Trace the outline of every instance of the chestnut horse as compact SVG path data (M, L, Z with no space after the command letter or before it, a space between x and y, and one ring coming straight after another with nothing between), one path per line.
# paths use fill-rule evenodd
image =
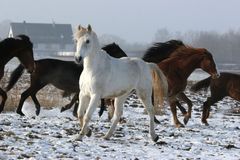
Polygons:
M173 115L173 117L174 123L176 127L183 127L183 124L178 121L177 115L176 106L178 102L178 98L183 99L185 99L186 102L191 103L191 102L183 93L187 85L187 80L190 75L195 69L200 68L204 71L211 75L212 78L215 79L219 77L219 73L217 71L216 66L211 53L207 50L203 48L194 48L186 46L182 46L177 49L173 52L171 57L162 61L162 62L158 63L159 68L161 69L167 78L169 87L168 97L168 101L170 105L171 111ZM185 120L187 120L191 118L191 114L192 106L190 105L188 109L188 113L185 116Z
M231 73L225 72L221 72L220 75L221 76L217 79L211 79L211 77L209 77L198 82L191 87L191 90L195 92L196 92L203 88L207 88L210 87L211 95L211 96L207 98L203 105L202 122L203 123L206 125L208 125L207 119L209 116L210 110L210 106L219 101L223 99L224 97L229 96L234 99L238 101L240 101L240 75L238 74Z
M24 35L20 35L13 38L7 38L1 41L0 44L0 80L1 80L4 74L4 68L7 63L14 57L17 57L22 64L30 73L34 71L34 67L35 67L34 63L33 52L33 45L28 36ZM0 113L2 112L7 98L7 95L5 91L1 88L0 89L0 94L2 98L2 101L0 105Z

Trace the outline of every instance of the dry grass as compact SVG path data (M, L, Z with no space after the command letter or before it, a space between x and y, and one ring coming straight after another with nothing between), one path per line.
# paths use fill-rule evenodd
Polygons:
M61 107L69 103L69 98L62 98L62 91L58 89L51 85L47 85L37 93L37 97L42 107L50 108L57 107ZM30 75L26 73L24 73L13 88L7 93L8 97L8 98L5 105L4 111L14 111L18 105L21 95L30 85ZM11 73L7 71L6 71L4 76L2 80L1 81L1 85L0 85L2 88L6 87ZM33 104L34 105L32 100L30 97L25 101L27 101ZM1 101L1 97L0 99Z

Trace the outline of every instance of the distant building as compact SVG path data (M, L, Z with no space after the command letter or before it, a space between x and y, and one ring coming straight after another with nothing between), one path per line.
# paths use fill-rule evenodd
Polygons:
M51 23L53 24L41 23L28 23L24 21L23 23L10 23L10 28L9 32L8 37L13 37L20 34L24 34L29 36L34 45L34 54L40 57L50 55L72 55L74 51L74 45L72 35L73 35L72 28L71 24L59 24Z

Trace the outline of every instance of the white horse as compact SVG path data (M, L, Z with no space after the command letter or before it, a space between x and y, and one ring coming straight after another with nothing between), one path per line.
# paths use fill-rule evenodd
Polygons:
M84 135L91 136L91 131L87 126L93 113L96 109L101 98L115 98L114 104L116 108L114 113L112 125L107 133L104 137L105 139L109 139L113 133L120 118L123 112L123 104L130 93L135 88L137 95L146 109L150 117L150 128L149 130L152 140L157 141L159 137L155 134L154 125L154 109L151 100L152 91L154 94L154 100L158 106L163 104L163 98L167 92L167 80L165 76L155 64L145 62L138 58L131 58L127 57L119 59L114 58L105 53L101 48L96 33L92 30L90 25L86 28L79 26L74 36L77 46L75 56L76 61L80 61L82 57L84 68L79 81L80 89L79 100L78 117L80 121L81 130L79 134L76 138L76 140L81 140Z

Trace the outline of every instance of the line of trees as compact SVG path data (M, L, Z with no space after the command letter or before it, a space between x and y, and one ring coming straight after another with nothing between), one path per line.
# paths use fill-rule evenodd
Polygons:
M239 64L240 60L240 30L236 31L237 30L230 30L224 33L220 33L213 31L190 31L185 33L179 32L171 33L166 29L161 29L156 32L155 36L154 41L165 41L171 39L179 39L183 41L183 42L191 45L194 47L200 47L208 49L214 56L216 61L219 63L234 63Z
M205 48L209 50L214 56L215 59L217 63L229 63L240 64L240 30L236 31L234 30L230 30L224 33L219 33L215 31L199 31L177 32L171 32L167 30L169 29L164 28L163 29L159 29L155 34L153 40L153 41L148 44L144 44L134 43L132 44L128 43L124 40L117 36L111 35L102 35L100 38L102 44L106 44L114 42L118 43L127 53L140 53L139 58L143 54L146 49L151 46L152 43L157 42L163 42L167 41L171 39L175 39L182 40L185 44L190 45L194 47Z

